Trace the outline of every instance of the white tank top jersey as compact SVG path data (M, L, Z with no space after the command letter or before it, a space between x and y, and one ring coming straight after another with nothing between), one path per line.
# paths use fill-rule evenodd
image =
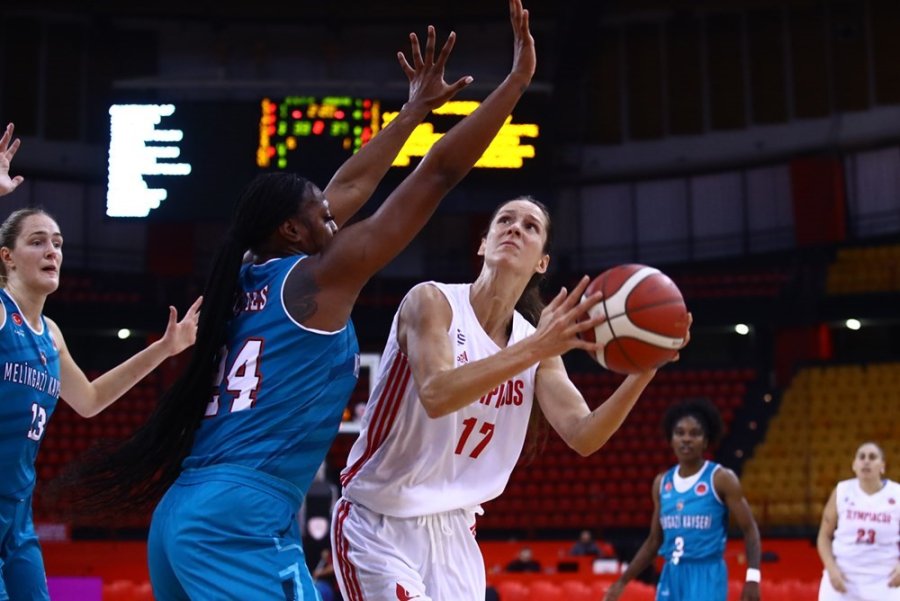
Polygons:
M361 431L349 454L347 466L340 475L344 498L381 514L403 518L434 514L462 508L473 508L500 495L504 489L522 451L533 400L537 363L455 413L434 419L429 418L418 397L407 358L400 350L397 339L398 309L381 360L374 389L361 422ZM453 347L457 367L490 356L501 350L480 326L469 300L470 285L427 282L419 285L433 285L444 294L452 310L452 320L447 334ZM516 311L508 345L513 344L532 334L535 328Z
M838 566L845 575L855 575L877 579L887 578L900 559L900 484L887 479L881 490L871 495L865 494L856 478L839 482L836 489L837 524L832 547Z

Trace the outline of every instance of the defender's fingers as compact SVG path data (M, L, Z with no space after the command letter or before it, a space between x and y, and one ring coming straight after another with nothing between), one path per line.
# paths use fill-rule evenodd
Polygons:
M443 68L446 64L452 50L455 45L456 37L455 32L451 32L446 40L436 61L435 64Z
M408 62L405 56L402 52L397 52L397 57L401 67L405 74L409 79L413 78L415 74L415 70L413 68Z
M417 35L413 32L414 33L410 33L411 53L413 61L413 66L417 69L421 68L424 64L424 61L422 57L420 45Z
M426 43L425 64L429 66L434 64L434 58L436 43L436 35L435 28L429 24Z

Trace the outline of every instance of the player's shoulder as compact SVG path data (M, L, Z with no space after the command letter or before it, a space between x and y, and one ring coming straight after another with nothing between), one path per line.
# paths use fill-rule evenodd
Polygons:
M452 298L452 292L446 289L447 285L433 281L426 281L414 285L405 295L398 310L402 317L414 315L423 316L448 311L452 312L453 303Z
M890 491L893 493L900 493L900 482L895 481L888 478L885 483L885 489ZM900 502L900 500L897 501Z

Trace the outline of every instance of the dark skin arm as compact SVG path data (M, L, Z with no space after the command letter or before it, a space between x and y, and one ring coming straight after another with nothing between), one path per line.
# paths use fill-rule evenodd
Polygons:
M654 480L651 493L654 505L654 509L648 536L631 561L625 571L616 582L611 585L604 597L604 601L615 601L619 599L627 584L646 569L654 560L663 542L663 533L659 522L660 510L659 491L663 475L659 473Z
M332 331L343 326L349 316L359 292L369 279L405 248L424 226L446 194L470 171L502 126L531 80L535 66L534 42L529 29L528 13L522 8L521 0L510 0L510 17L514 34L514 60L510 73L477 109L458 123L434 145L417 167L389 196L373 215L338 232L328 247L321 253L304 261L289 279L308 277L313 281L307 287L315 296L315 304L319 307L328 307L328 311L317 311L302 323L308 326ZM426 66L432 64L442 71L446 57L444 52L435 59L433 47L428 47L422 60Z
M442 50L439 60L426 63L421 56L418 38L415 33L410 33L413 59L413 66L409 64L402 52L398 52L398 60L409 81L409 99L395 118L337 170L323 192L328 201L336 223L340 226L350 219L371 196L391 165L394 159L414 130L430 112L452 98L472 81L472 77L462 77L451 85L443 81L443 67L455 43L455 33L450 34ZM434 51L436 35L433 27L429 26L426 55Z
M748 568L759 569L761 554L760 536L757 526L743 492L739 479L731 469L721 468L714 475L713 483L716 491L727 507L743 534ZM742 590L741 601L760 601L760 584L755 582L745 582Z

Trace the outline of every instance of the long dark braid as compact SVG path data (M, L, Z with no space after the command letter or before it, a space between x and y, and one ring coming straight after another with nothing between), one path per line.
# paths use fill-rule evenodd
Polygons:
M74 495L79 513L89 512L120 511L124 508L143 508L157 501L180 474L182 461L189 453L212 392L212 379L220 349L224 343L228 322L232 319L238 287L238 276L245 252L259 247L286 220L297 213L300 205L310 197L310 181L293 174L269 173L257 176L245 189L235 206L230 229L217 250L205 285L196 341L186 370L164 394L148 419L131 437L120 443L96 446L62 477L62 484Z

